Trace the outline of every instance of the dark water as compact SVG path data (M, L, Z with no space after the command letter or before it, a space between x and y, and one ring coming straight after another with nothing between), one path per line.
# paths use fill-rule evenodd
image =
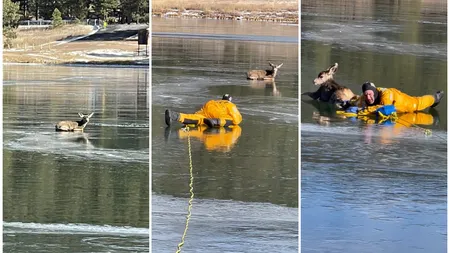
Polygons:
M165 34L153 35L152 47L152 251L157 252L175 251L184 231L189 195L189 164L187 136L179 124L166 129L163 112L167 108L180 112L193 113L210 99L220 99L223 93L229 93L243 116L243 121L238 129L213 131L201 129L191 129L191 139L194 179L194 200L187 238L182 250L193 252L298 252L298 43L290 43L298 37L297 27L249 22L206 20L171 20L153 19L153 31ZM256 68L269 68L267 60L277 64L284 63L275 84L246 81L246 71ZM275 42L266 29L279 31L277 35L282 42ZM260 41L252 40L252 30L256 34L268 38ZM226 40L216 34L227 35ZM191 33L189 39L184 33Z
M332 107L323 103L314 102L302 97L301 110L301 206L301 223L302 252L446 252L447 232L446 220L447 210L447 49L447 3L443 1L351 1L322 1L320 5L314 1L302 1L301 67L302 91L312 91L316 89L312 83L317 74L335 62L340 64L335 80L360 94L362 82L370 81L381 87L394 87L412 95L431 94L438 90L443 90L446 96L435 109L406 116L403 121L392 126L369 124L359 121L341 120L337 118ZM418 126L404 127L419 117ZM332 121L316 121L319 115ZM432 135L426 136L423 129L431 129Z
M63 67L31 65L4 65L3 108L3 252L148 252L149 238L149 137L148 68L138 68ZM79 120L78 112L95 113L83 133L54 132L54 125L61 120Z

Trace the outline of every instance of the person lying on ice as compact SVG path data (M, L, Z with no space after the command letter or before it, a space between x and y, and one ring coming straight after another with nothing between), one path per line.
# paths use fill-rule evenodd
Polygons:
M359 115L368 115L374 113L378 113L382 108L390 105L395 107L395 111L398 113L414 112L421 111L429 107L434 107L438 105L443 96L443 91L439 91L432 95L426 95L418 97L410 96L394 88L377 88L373 83L367 82L362 85L362 90L363 94L358 101L344 103L343 107L348 109L345 111L353 111ZM351 106L352 103L356 106Z
M231 103L232 97L228 94L224 94L221 100L211 100L204 104L200 110L193 114L187 114L176 112L169 110L165 110L165 123L169 126L174 122L179 122L186 125L201 125L205 124L210 127L222 127L227 126L238 125L242 121L242 117L235 104Z

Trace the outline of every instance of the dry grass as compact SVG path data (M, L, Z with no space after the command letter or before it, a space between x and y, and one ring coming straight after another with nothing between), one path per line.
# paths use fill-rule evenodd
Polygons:
M108 57L89 57L90 53L100 49L117 50L137 54L137 43L134 41L106 41L102 42L94 41L75 41L73 42L51 47L37 47L23 51L4 51L3 56L3 62L26 63L57 64L78 63L105 64L132 64L137 61L131 57L116 57L112 56ZM141 45L141 52L145 49Z
M92 31L92 26L82 25L68 25L59 28L51 29L52 28L44 29L40 28L32 29L21 29L17 30L17 38L12 41L12 48L17 48L24 49L43 45L52 42L76 36L79 36L87 34Z
M69 43L52 43L60 40L87 34L92 31L92 26L76 25L71 25L55 29L22 29L17 32L17 39L13 40L14 50L3 50L3 62L28 63L54 64L71 63L113 64L135 64L136 60L133 54L137 54L137 42L132 40L120 41L73 41ZM95 56L96 50L107 50L126 52L131 56L115 56L113 54L102 56ZM142 56L140 56L138 61L143 62ZM141 53L143 48L141 45Z
M232 13L237 11L262 12L293 11L298 11L298 0L286 0L282 1L274 0L190 0L192 1L184 0L152 0L152 13L160 13L165 12L171 9L186 10L201 10L206 12L215 11L226 13Z

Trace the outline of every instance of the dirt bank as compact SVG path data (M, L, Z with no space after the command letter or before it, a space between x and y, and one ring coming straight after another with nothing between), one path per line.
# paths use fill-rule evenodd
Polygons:
M286 0L282 1L268 0L195 0L188 1L170 0L152 0L152 16L159 17L184 18L226 19L233 20L269 21L274 22L281 22L298 24L298 0Z
M149 65L149 57L146 53L146 45L141 45L138 52L137 31L141 29L145 29L148 25L112 25L104 29L96 30L90 29L87 34L66 37L61 39L43 43L35 39L34 41L30 39L27 45L4 50L3 55L3 62L10 63L31 63L54 64L75 64L79 63L88 64L118 64ZM18 38L25 37L27 33L36 33L36 31L22 31ZM54 30L56 31L47 30L46 33L59 33L62 31Z

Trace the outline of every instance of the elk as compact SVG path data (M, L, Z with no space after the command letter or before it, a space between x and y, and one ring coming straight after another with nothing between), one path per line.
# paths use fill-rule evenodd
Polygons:
M91 114L87 115L83 115L82 113L78 113L81 118L81 120L77 121L62 121L58 122L55 126L55 130L58 131L64 131L68 132L75 131L83 131L90 119L94 113L93 111Z
M280 65L276 65L269 62L269 65L273 68L270 70L252 70L247 72L247 79L254 80L274 80L277 74L278 70L283 64L282 62Z

